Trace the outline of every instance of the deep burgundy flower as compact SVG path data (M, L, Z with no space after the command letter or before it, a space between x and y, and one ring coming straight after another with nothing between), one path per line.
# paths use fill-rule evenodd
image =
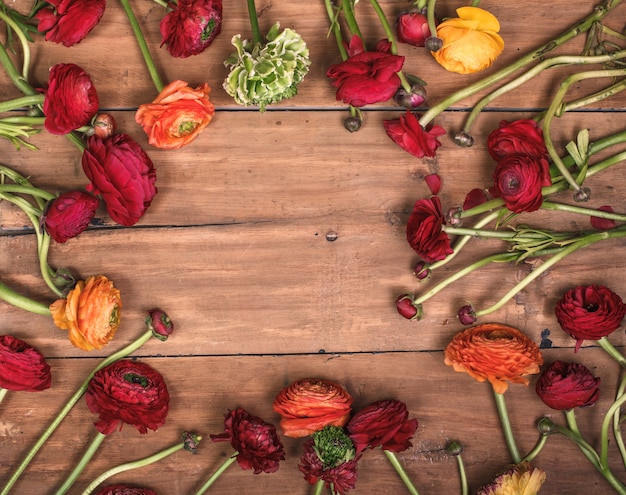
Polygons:
M335 494L342 495L355 488L357 479L357 460L353 459L342 463L337 466L329 467L325 468L315 449L315 443L313 439L310 439L304 444L303 451L298 468L303 474L305 479L309 484L314 485L320 480L324 480L326 488L333 489Z
M462 208L463 210L467 210L480 205L484 203L488 200L487 196L484 190L477 188L470 191L466 196Z
M431 274L431 271L429 265L423 261L418 261L415 265L413 269L414 274L418 280L423 280L429 278Z
M404 57L379 51L364 51L353 47L351 56L347 60L329 67L326 74L332 81L332 85L337 88L336 99L341 100L345 103L357 107L384 101L392 98L401 84L400 78L397 74L402 68L404 61ZM355 35L351 41L351 47L358 46L359 37Z
M435 195L429 198L417 200L408 221L406 231L408 243L423 260L430 263L436 261L441 260L453 252L448 235L441 230L445 222L442 211L440 199Z
M614 228L616 224L615 220L598 217L594 216L590 216L590 222L592 227L598 230L606 230ZM613 208L609 205L604 205L597 208L598 211L602 211L610 213L614 212Z
M115 362L96 372L90 381L85 395L87 405L91 412L99 415L99 419L94 423L98 431L107 436L125 423L135 427L140 433L145 434L149 428L154 431L165 424L169 406L169 394L163 377L147 364L126 359Z
M349 435L355 446L357 456L364 450L368 448L372 449L380 446L384 450L395 452L401 452L412 446L410 441L418 426L418 419L408 419L408 410L403 402L396 400L381 400L373 403L356 413L346 426Z
M161 341L165 341L174 330L174 324L166 313L159 309L148 310L145 320L147 327L152 330L153 335Z
M401 43L406 43L414 46L421 47L425 47L425 40L431 36L426 15L418 11L400 13L396 21L396 25L397 41Z
M162 37L162 44L166 46L171 55L178 58L184 58L202 53L213 41L221 31L222 23L222 0L180 0L174 4L174 9L163 18L160 24L160 30Z
M24 391L33 392L47 390L51 385L51 375L50 368L44 357L39 351L22 340L9 335L1 335L0 340L0 388L15 391Z
M102 140L92 135L87 141L87 148L82 155L82 163L83 169L91 183L86 189L96 195L101 195L108 213L114 221L125 226L131 226L141 219L157 192L155 185L156 177L156 171L150 158L140 146L129 136L125 134L118 134Z
M132 487L131 486L118 484L119 485L111 485L102 487L95 495L157 495L156 492L148 488Z
M52 41L69 47L82 41L86 36L99 22L105 10L106 0L44 0L52 8L41 8L34 17L39 21L37 27L38 31L45 34L46 41Z
M385 120L383 122L384 127L388 136L403 149L409 153L419 158L428 157L435 157L437 149L441 146L441 142L437 138L447 133L443 127L431 124L427 125L426 128L422 127L417 118L411 111L407 111L405 115L401 116L397 119Z
M576 341L575 351L578 351L584 340L597 340L610 334L620 326L626 313L626 306L620 296L607 287L595 285L576 287L567 291L556 305L555 310L556 317L562 329Z
M98 110L99 101L96 89L86 71L74 64L57 64L51 68L43 106L45 117L44 126L49 133L59 135L66 134L88 123Z
M63 193L49 203L46 209L42 219L46 231L57 243L64 243L68 240L78 235L86 229L95 215L99 202L97 198L81 191L72 191Z
M568 410L577 407L584 407L592 405L598 400L600 391L600 378L595 378L589 369L582 364L559 361L555 361L541 373L536 384L536 393L547 406L557 410Z
M548 153L546 148L542 130L536 121L531 119L522 119L511 122L504 120L500 121L500 126L489 135L487 142L488 151L495 161L499 161L512 155L518 154L527 155L539 159L548 157Z
M497 165L493 175L494 185L490 190L491 195L502 199L509 210L515 213L531 212L539 209L543 201L542 188L551 185L548 161L544 158L536 158L529 155L518 155L509 156L501 160Z
M266 422L260 418L250 414L242 408L238 408L230 411L225 415L224 428L226 432L218 435L210 435L213 442L229 441L234 449L238 452L237 461L242 469L253 469L255 475L262 472L269 473L277 471L281 460L285 460L285 453L284 448L276 432L276 428L271 424Z

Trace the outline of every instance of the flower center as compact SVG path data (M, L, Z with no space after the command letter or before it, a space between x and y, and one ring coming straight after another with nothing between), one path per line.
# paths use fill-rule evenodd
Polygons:
M136 374L132 373L128 373L124 375L124 380L129 383L136 384L138 384L145 388L148 386L148 380L146 377Z
M584 309L589 312L594 312L598 310L599 309L599 305L596 303L589 303L585 305Z

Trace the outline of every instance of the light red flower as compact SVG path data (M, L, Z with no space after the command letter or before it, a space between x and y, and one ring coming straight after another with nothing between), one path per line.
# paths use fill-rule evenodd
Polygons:
M577 407L586 407L592 405L598 400L600 392L600 378L594 377L590 370L582 364L559 361L555 361L542 372L536 383L536 391L541 400L548 406L557 410L568 410Z
M86 229L92 219L95 215L99 202L97 198L81 191L71 191L63 193L51 201L47 206L42 219L46 231L57 243L64 243L68 240L78 235Z
M51 387L51 375L50 368L42 354L36 349L24 341L9 335L1 335L0 340L0 388L15 391L35 392L45 390Z
M441 229L445 222L439 197L433 196L429 198L417 200L408 221L406 229L406 234L408 243L419 256L425 261L430 263L436 261L441 260L453 252L448 235Z
M166 46L171 55L178 58L184 58L202 53L213 41L221 31L222 23L222 0L178 0L173 10L164 16L160 24L160 30L162 37L162 44Z
M498 128L493 131L488 137L487 144L488 151L494 160L499 161L509 156L517 154L527 155L537 158L547 158L548 154L543 135L543 131L538 125L537 121L530 119L522 119L511 122L502 119Z
M99 22L105 10L106 0L44 0L51 8L47 6L38 10L34 17L38 20L38 31L45 34L45 40L60 43L67 47L73 46L83 40L87 35Z
M498 394L504 393L508 387L508 382L528 385L527 375L539 373L543 358L537 345L520 331L507 325L491 323L471 327L457 334L448 345L444 351L445 364L453 367L455 371L466 372L473 378L480 382L488 380Z
M428 157L435 157L437 149L441 146L441 142L436 138L446 134L445 129L440 126L429 124L426 128L422 127L417 118L412 112L407 110L406 114L396 119L388 120L384 120L383 124L387 134L391 139L403 149L409 153L419 158Z
M399 15L396 21L396 25L397 41L401 43L406 43L414 46L421 47L425 47L425 40L431 36L426 15L421 12L415 11L405 12Z
M497 165L493 175L494 185L490 190L491 195L502 199L509 210L515 213L530 212L538 210L541 206L543 201L542 188L551 185L551 180L548 161L544 158L535 158L531 156L517 154L503 158Z

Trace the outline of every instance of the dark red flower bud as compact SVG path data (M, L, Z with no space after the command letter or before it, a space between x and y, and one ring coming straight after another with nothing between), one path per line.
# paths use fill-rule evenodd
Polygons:
M116 128L116 122L113 116L109 114L98 114L95 118L93 123L94 133L95 136L101 139L104 139L115 134Z
M160 340L165 341L174 330L174 324L166 313L159 309L153 309L148 311L145 321L147 327L152 331L154 336Z
M476 322L477 319L474 308L470 305L466 305L461 307L458 311L457 316L461 324L466 325L470 325Z
M426 89L420 84L415 84L411 86L411 91L409 92L402 87L399 88L394 96L394 100L398 105L408 109L415 109L422 105L426 99Z
M79 191L72 191L63 193L48 204L42 219L45 230L57 243L64 243L68 240L78 235L86 229L94 216L100 201L95 197L89 194Z
M426 15L424 13L417 11L413 11L400 14L396 21L397 42L405 43L419 47L424 47L426 41L431 35Z
M418 261L415 266L413 270L414 275L420 280L423 280L429 278L431 274L431 271L427 263L423 261Z
M581 364L556 361L542 372L536 384L536 393L547 406L557 410L568 410L573 408L590 406L598 400L600 389L600 378L595 378L587 367Z
M407 319L414 320L420 320L423 316L423 312L422 308L420 304L416 305L414 303L414 298L412 294L406 294L399 296L396 300L396 306L398 313L402 316Z

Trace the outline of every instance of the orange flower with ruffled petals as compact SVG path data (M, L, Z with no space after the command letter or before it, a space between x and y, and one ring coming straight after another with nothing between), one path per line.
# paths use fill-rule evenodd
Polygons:
M453 367L455 371L466 372L472 377L480 382L489 381L497 393L502 394L508 389L508 382L528 385L529 381L524 376L539 373L543 358L539 347L520 331L512 327L495 323L486 323L469 328L457 334L444 350L445 364Z
M85 281L79 281L74 288L70 291L65 299L59 299L52 303L49 308L55 324L61 329L68 330L68 335L72 344L83 350L89 351L101 348L112 339L120 323L120 312L122 305L119 291L107 277L100 275L88 277Z
M136 122L142 126L148 137L148 142L155 147L165 149L176 149L188 144L197 138L200 133L211 121L215 112L215 108L209 99L211 88L206 82L195 88L191 88L185 81L177 80L167 85L152 103L140 105L135 116Z
M329 425L343 427L347 422L350 415L353 397L340 385L332 381L310 378L297 381L281 390L274 400L273 409L282 416L280 426L285 436L296 438L305 437Z

